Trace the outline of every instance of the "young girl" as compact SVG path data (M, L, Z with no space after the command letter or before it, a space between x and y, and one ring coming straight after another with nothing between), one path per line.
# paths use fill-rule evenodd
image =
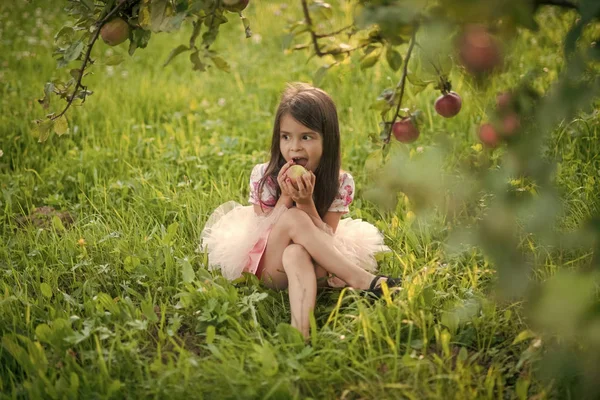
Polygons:
M318 281L336 287L348 285L357 289L363 289L377 296L381 295L381 282L387 280L388 287L400 285L400 279L371 274L377 269L374 253L390 250L383 243L383 237L376 227L364 221L340 217L347 212L354 195L354 182L350 173L340 170L340 136L336 107L327 93L310 85L297 83L288 86L283 94L276 114L272 138L270 162L254 166L250 179L250 206L243 206L235 202L227 202L215 210L207 222L202 233L202 248L207 251L211 269L219 268L224 276L231 280L238 278L244 272L255 274L266 286L276 289L288 288L293 325L307 338L309 331L309 316L314 307ZM293 164L301 165L309 172L294 180L286 173Z

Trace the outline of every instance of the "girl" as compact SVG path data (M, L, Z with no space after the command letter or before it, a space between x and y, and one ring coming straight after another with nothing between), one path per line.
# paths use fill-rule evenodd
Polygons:
M387 280L388 287L400 285L400 279L371 274L377 269L374 253L389 250L383 243L383 237L374 226L364 221L340 217L347 212L354 195L354 181L349 173L340 170L340 137L336 107L328 94L307 84L291 84L284 92L276 113L272 139L270 162L254 166L250 179L250 207L230 201L216 209L208 220L202 233L202 248L208 252L210 269L220 268L223 275L232 280L241 276L242 272L254 273L267 286L274 289L288 289L292 319L291 324L307 338L309 333L309 316L314 307L318 281L336 287L348 285L357 289L364 289L377 296L381 295L381 282ZM293 180L286 173L293 164L301 165L309 172Z

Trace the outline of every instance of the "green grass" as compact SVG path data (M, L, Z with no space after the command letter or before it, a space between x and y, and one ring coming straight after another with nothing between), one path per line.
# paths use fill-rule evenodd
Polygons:
M197 251L200 232L211 211L226 200L247 201L249 172L254 164L267 161L273 116L281 90L288 81L309 81L321 62L302 53L284 54L281 42L287 16L301 18L297 4L276 15L283 2L254 2L247 13L256 37L245 41L241 24L232 16L215 45L232 65L232 72L194 73L184 55L165 68L160 67L172 47L187 41L189 26L181 33L153 36L149 46L113 69L99 64L85 81L94 92L84 106L69 110L71 133L39 144L32 134L32 122L45 114L35 100L42 97L44 82L59 73L51 56L52 37L65 19L56 2L0 5L2 65L0 72L0 148L4 154L0 159L0 398L179 398L185 395L200 398L458 398L518 398L551 396L554 387L535 378L532 339L512 344L528 326L521 302L495 302L490 296L496 272L478 248L451 255L444 245L449 222L438 218L426 223L409 217L415 205L401 198L394 213L385 213L362 197L370 178L363 164L374 149L368 135L377 132L377 114L368 108L378 94L400 78L383 64L363 73L355 60L328 74L321 85L338 104L342 135L343 167L354 174L358 193L349 215L378 224L394 254L381 261L382 272L405 277L405 288L396 299L371 305L348 291L320 293L313 330L308 346L290 326L286 292L267 291L253 278L233 284L208 271L206 257ZM457 73L453 78L453 88L463 96L463 109L457 118L446 120L436 117L431 105L437 95L431 88L416 96L408 92L407 101L425 111L426 120L420 140L408 148L432 149L437 134L452 138L455 150L447 161L449 170L479 153L474 134L497 92L516 83L529 69L550 71L536 82L545 91L561 66L560 43L568 22L548 14L540 34L524 34L513 46L510 71L497 77L485 89L475 89ZM546 153L559 161L556 178L564 208L563 229L572 230L588 217L600 212L598 184L600 165L599 117L597 112L559 126ZM549 251L534 245L534 254L547 262L539 277L552 276L557 269L589 264L590 253ZM42 228L18 225L16 219L45 204L72 214L75 222L68 226L55 219ZM96 55L109 51L107 46L99 42Z

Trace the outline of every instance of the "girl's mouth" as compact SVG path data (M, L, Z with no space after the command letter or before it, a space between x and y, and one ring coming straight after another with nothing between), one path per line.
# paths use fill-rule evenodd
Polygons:
M308 163L308 159L304 158L296 157L292 159L295 165L296 164L301 165L301 166L306 167L307 163Z

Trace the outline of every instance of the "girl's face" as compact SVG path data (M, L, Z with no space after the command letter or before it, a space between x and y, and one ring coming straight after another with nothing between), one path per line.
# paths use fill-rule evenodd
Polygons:
M281 117L280 128L280 151L286 161L294 160L294 164L299 164L303 166L307 169L314 172L319 165L323 150L323 140L320 134L314 131L297 121L290 114L286 114Z

